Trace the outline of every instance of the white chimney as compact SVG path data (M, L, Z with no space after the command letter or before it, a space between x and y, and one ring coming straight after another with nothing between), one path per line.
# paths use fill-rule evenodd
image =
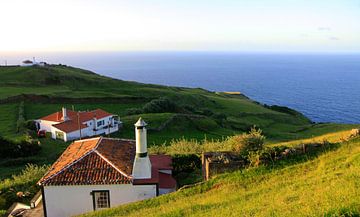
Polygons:
M68 120L67 111L65 107L62 107L62 112L63 116L62 119L63 121L67 121Z
M141 119L143 118L139 118L135 125L136 145L136 154L133 166L133 169L132 174L135 179L146 179L151 178L151 164L147 151L147 137L146 126L147 124Z

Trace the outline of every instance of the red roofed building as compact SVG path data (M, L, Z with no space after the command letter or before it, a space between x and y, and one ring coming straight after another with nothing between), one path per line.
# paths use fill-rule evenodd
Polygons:
M42 189L42 196L44 211L44 215L48 217L61 217L77 215L94 210L102 209L149 198L154 197L160 194L168 193L176 190L176 182L172 175L172 160L170 156L164 155L154 155L148 156L147 151L147 147L145 122L140 119L135 126L136 136L136 140L116 139L100 137L76 141L71 144L38 182Z
M51 133L53 139L60 139L66 141L71 141L76 139L94 136L104 134L109 134L118 131L122 123L119 120L118 116L107 112L101 109L97 109L92 111L80 112L69 110L63 107L62 111L57 112L41 118L37 121L39 130L44 130Z

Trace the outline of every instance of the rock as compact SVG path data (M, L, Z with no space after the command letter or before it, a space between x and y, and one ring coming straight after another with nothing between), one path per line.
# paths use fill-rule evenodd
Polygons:
M17 192L16 195L16 196L20 198L24 197L24 193L20 191L21 192Z
M354 138L360 135L360 129L352 129L350 132L349 138Z

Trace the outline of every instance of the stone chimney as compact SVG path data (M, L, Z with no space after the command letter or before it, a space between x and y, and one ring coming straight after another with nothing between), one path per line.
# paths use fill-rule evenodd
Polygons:
M151 164L147 151L147 133L146 128L147 124L141 119L143 118L139 118L135 125L136 145L136 154L133 166L132 176L133 174L134 179L147 179L151 178Z

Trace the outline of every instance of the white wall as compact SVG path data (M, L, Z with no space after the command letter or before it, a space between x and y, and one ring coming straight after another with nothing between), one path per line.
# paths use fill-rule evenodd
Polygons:
M44 186L45 201L47 213L47 217L66 217L83 213L93 211L93 199L91 192L95 190L109 190L110 198L110 207L114 207L118 205L144 199L150 198L156 196L156 185L141 185L123 184L121 185L89 185L67 186Z
M59 122L48 121L44 120L40 120L36 121L38 122L40 126L40 130L46 130L47 132L51 132L52 125L59 123Z

